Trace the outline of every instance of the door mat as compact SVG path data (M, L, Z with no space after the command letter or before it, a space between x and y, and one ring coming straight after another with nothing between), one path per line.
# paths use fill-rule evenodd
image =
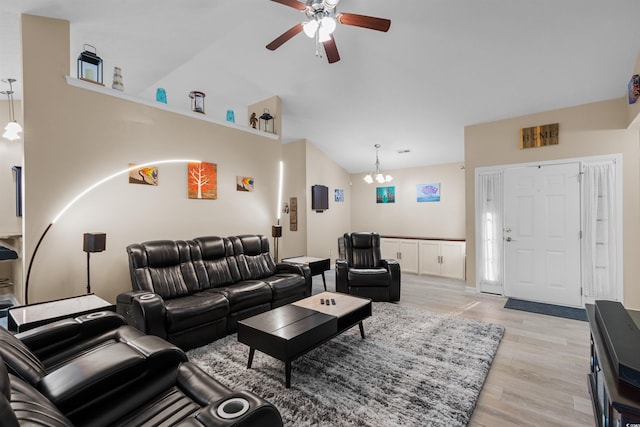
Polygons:
M506 308L535 313L583 321L587 321L586 311L582 308L575 308L550 304L527 301L513 298L509 298L503 307Z

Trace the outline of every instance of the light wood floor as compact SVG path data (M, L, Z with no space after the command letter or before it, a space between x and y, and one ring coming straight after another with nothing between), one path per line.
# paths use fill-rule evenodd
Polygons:
M400 305L410 306L435 312L452 313L462 317L500 324L505 327L505 333L480 396L469 427L552 426L595 426L587 383L587 375L589 368L589 330L587 322L578 321L524 312L503 308L506 298L467 291L464 282L403 273ZM335 290L333 271L325 272L329 291ZM322 288L322 279L317 275L314 279L314 293Z

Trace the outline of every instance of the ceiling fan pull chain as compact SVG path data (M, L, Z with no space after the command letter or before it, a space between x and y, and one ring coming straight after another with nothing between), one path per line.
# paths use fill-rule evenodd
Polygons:
M316 51L315 53L316 57L322 58L322 54L320 53L319 46L319 31L316 31L315 36L315 45Z

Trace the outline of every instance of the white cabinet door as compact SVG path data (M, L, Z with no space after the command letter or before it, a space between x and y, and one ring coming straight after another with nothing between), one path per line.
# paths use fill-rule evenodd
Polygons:
M414 240L400 240L399 245L400 259L398 260L400 264L401 271L408 273L418 274L419 269L418 268L418 241Z
M381 257L384 259L397 259L399 255L400 249L399 244L399 240L395 239L381 238L380 248L381 250Z
M418 274L418 240L399 239L381 238L381 257L384 259L396 259L400 265L402 272Z
M465 280L465 251L466 245L462 242L450 242L444 241L440 243L441 276L451 278Z
M419 270L420 274L435 275L440 275L440 245L438 241L421 241L419 245L420 265Z

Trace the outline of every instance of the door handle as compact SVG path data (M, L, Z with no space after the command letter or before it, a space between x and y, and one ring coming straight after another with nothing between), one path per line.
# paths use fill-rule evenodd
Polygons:
M509 227L508 226L505 230L506 233L511 233L512 231L513 230Z
M504 239L508 242L511 242L512 240L512 238L511 237L507 237Z

